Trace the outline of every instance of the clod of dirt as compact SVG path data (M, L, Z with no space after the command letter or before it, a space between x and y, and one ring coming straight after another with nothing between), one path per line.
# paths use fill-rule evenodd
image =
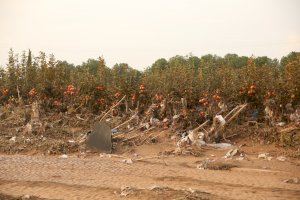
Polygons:
M204 161L196 167L199 169L217 170L230 170L232 168L237 167L237 165L231 164L230 163L216 162L208 160L206 160Z

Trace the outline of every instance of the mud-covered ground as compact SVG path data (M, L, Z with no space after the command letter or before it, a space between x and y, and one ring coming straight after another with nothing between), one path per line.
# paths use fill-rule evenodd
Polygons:
M116 156L93 154L72 154L65 158L61 158L57 155L0 155L0 199L25 199L29 197L33 199L291 199L299 199L300 193L300 184L286 182L287 179L300 178L300 159L287 157L286 161L280 161L275 158L284 154L283 150L272 145L255 145L247 144L241 148L246 156L243 160L239 160L239 156L227 159L223 158L228 150L210 149L203 149L198 157L182 155L167 155L157 158L151 158L174 148L174 143L167 142L156 144L147 144L134 148L126 153ZM217 164L230 164L235 167L228 170L197 169L198 164L208 159ZM258 159L258 153L268 152L274 158L270 160L264 159ZM124 158L133 158L133 164L128 164L123 162ZM140 158L150 158L138 161L134 159L137 155Z

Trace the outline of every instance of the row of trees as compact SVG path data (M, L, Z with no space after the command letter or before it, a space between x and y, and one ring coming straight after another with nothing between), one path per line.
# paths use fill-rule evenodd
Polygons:
M95 59L90 59L80 65L76 66L65 61L56 60L53 54L47 55L41 51L38 56L34 56L30 50L19 56L10 49L7 66L0 67L0 104L10 103L17 99L21 99L26 102L36 98L51 104L69 103L76 104L81 104L96 110L103 109L122 95L127 95L128 98L139 96L141 92L140 85L144 87L142 93L146 93L150 98L158 94L175 98L187 97L189 106L196 105L201 98L216 95L220 96L225 101L257 101L261 106L266 98L274 98L280 105L289 102L299 102L300 94L300 53L293 52L284 57L280 61L266 57L253 57L239 56L235 54L228 54L223 57L208 55L197 57L192 55L184 56L176 56L169 59L159 59L144 71L139 71L124 63L116 64L111 68L107 67L103 58Z

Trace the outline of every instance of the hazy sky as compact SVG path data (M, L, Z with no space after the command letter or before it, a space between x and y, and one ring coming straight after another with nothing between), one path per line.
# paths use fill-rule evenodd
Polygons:
M48 54L53 52L57 59L66 60L75 64L79 64L89 58L96 58L103 55L109 67L118 62L125 62L135 68L141 69L152 64L157 59L162 57L167 58L177 55L186 55L190 53L199 56L210 53L222 56L228 53L235 53L248 56L254 55L259 56L265 55L275 58L280 58L292 51L300 51L300 0L0 0L0 64L6 64L9 48L13 48L17 53L30 48L36 56L39 51L44 51Z

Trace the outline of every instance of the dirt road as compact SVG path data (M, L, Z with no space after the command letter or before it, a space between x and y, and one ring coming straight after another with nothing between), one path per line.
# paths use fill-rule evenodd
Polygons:
M270 161L264 160L259 160L256 155L248 155L249 159L238 161L234 159L225 161L222 157L226 151L214 150L208 150L202 157L182 156L169 156L163 159L153 159L136 162L132 164L126 164L122 162L122 158L108 157L101 157L97 155L88 156L84 158L73 155L65 159L56 156L3 155L0 156L0 192L4 195L22 196L27 194L41 198L52 199L150 199L290 199L300 199L300 184L295 184L285 183L284 180L289 178L300 177L300 162L296 160L290 160L283 162L274 159ZM201 170L196 167L198 163L208 158L213 159L217 159L237 165L237 167L230 170ZM120 196L122 186L129 186L132 188L126 197ZM139 153L144 156L142 149Z

